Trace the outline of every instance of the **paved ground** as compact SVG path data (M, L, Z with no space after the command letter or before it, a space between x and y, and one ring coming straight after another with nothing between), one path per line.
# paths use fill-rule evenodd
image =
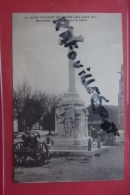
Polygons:
M24 166L25 167L15 167L14 170L14 177L16 182L36 182L40 181L47 182L57 181L55 182L64 181L77 181L98 180L104 180L123 179L124 175L124 139L123 132L122 130L121 136L117 138L116 145L111 147L111 148L104 152L99 155L91 156L83 156L77 157L79 156L57 157L55 156L45 163L43 166L39 167L35 167L33 164Z

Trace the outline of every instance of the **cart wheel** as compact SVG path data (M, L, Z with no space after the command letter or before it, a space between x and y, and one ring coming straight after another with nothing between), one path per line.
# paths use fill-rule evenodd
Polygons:
M45 162L44 161L48 155L48 149L46 144L44 143L38 143L36 148L35 155L35 160L37 164L37 165L41 165Z
M14 164L19 165L23 164L25 161L27 157L28 156L24 155L24 150L25 148L23 146L23 142L18 142L14 144Z

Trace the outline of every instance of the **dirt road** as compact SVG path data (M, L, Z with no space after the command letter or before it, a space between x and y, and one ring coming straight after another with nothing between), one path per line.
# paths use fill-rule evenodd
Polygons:
M40 181L47 182L51 182L56 181L54 182L65 181L77 181L98 180L104 180L123 179L124 175L124 148L123 146L124 144L122 140L119 140L116 144L116 145L112 147L108 150L104 152L99 155L91 156L82 156L78 157L74 156L60 157L54 157L52 158L42 166L40 167L36 167L32 165L28 165L23 167L16 167L14 168L15 180L17 182L36 182Z

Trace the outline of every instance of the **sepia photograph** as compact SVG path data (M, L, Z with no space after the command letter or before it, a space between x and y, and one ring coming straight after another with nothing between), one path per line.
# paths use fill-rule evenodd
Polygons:
M81 182L105 180L124 180L124 79L123 48L122 21L122 13L12 13L12 47L13 69L13 136L14 182L20 183L25 182Z

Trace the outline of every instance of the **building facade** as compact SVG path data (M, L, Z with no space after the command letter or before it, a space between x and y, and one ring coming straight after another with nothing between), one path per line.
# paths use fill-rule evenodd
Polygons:
M118 101L118 128L120 129L124 129L124 78L123 69L123 65L121 65L121 71L120 73L121 77L120 75L119 86Z

